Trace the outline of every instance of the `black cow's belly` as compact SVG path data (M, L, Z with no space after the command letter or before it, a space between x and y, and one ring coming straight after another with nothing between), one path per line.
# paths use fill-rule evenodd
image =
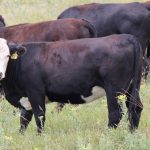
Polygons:
M52 93L54 94L50 93L52 94L48 94L48 99L53 102L69 103L74 104L82 104L86 102L80 97L82 96L79 95L66 95L68 96L56 94Z

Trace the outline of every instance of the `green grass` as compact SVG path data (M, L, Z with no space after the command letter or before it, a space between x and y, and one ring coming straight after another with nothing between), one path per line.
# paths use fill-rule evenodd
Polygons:
M0 102L0 150L109 150L150 150L150 82L147 83L143 83L141 87L141 98L144 105L144 110L143 110L140 123L139 128L135 133L131 134L128 129L128 126L126 110L124 105L125 114L117 130L108 129L107 124L108 120L107 113L107 109L106 98L102 99L86 105L81 105L77 107L69 105L66 105L62 112L60 114L54 113L52 115L51 111L53 111L56 104L51 104L47 105L45 131L42 136L36 136L36 128L34 118L28 128L24 136L18 133L19 125L19 111L13 107L5 101ZM6 21L7 25L11 25L20 23L31 22L36 22L44 20L50 20L54 19L66 8L74 5L92 2L98 2L103 3L110 2L109 0L67 0L16 0L0 0L0 12L4 17ZM128 2L130 1L117 1L119 2ZM111 2L118 2L113 0ZM13 112L15 109L15 115Z

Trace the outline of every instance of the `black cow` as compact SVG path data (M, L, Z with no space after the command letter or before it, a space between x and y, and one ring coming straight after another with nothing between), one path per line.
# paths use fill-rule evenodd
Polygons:
M146 49L147 43L150 38L150 27L149 29L150 21L150 2L141 3L133 2L134 3L118 4L102 4L94 3L71 7L62 12L59 16L58 19L67 18L83 18L87 20L92 23L95 27L98 33L98 37L109 36L107 35L116 34L122 34L126 33L127 34L131 34L137 37L141 44L142 45L143 53L144 55ZM147 63L147 58L144 63L145 65L143 69L144 72L147 72L147 68L149 68L149 64L145 64L146 61ZM148 51L147 57L150 57L150 50L148 47L147 51ZM145 73L145 77L147 77L147 73Z
M141 3L133 2L135 3L119 4L102 4L94 3L77 6L72 7L67 9L59 15L58 19L67 18L83 18L87 20L92 23L95 27L98 33L98 37L109 36L107 35L116 34L120 34L124 33L131 34L137 37L142 45L143 51L144 54L145 52L147 41L149 38L150 40L150 30L149 26L150 22L150 13L149 9L150 7L149 3Z
M74 40L66 41L54 42L28 43L23 45L23 47L9 46L11 56L8 62L6 73L0 70L0 74L2 74L2 84L4 88L6 98L10 103L16 107L28 108L20 101L21 97L28 97L32 107L38 129L38 132L41 132L44 126L45 118L45 97L51 100L63 103L82 104L96 99L106 94L108 107L108 115L109 121L108 126L116 128L122 117L122 112L117 97L122 93L128 96L126 104L128 108L130 124L130 128L134 129L138 127L141 112L143 107L139 96L139 92L141 76L142 60L142 50L140 49L140 45L132 35L114 35L102 38L98 38ZM13 50L18 51L18 50L22 51L23 49L27 49L27 53L17 59L18 55L17 54L13 55L11 54ZM25 117L30 121L32 117L32 111L26 111ZM28 124L21 125L21 130L25 130ZM0 63L3 63L4 59L1 56Z

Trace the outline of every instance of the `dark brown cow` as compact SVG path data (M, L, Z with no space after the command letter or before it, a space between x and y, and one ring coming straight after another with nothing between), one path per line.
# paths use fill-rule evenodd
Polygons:
M96 37L96 33L94 27L87 21L83 19L66 19L64 20L59 20L36 23L30 23L24 24L1 28L0 31L0 37L3 38L7 39L8 42L21 43L25 42L40 41L53 41L68 40L84 38L89 38Z

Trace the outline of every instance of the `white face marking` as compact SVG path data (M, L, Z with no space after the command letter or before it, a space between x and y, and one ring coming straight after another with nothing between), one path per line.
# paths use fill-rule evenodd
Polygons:
M32 110L31 104L30 103L27 97L24 97L20 99L20 104L27 110ZM45 102L46 104L51 102L49 100L48 97L45 97Z
M0 74L2 74L2 78L5 78L5 73L6 71L9 58L8 55L9 57L10 53L7 43L8 42L4 39L0 38Z
M99 98L100 98L106 95L106 93L104 89L98 86L96 86L92 88L92 95L88 97L84 97L82 94L81 97L86 103L88 103L98 99Z

